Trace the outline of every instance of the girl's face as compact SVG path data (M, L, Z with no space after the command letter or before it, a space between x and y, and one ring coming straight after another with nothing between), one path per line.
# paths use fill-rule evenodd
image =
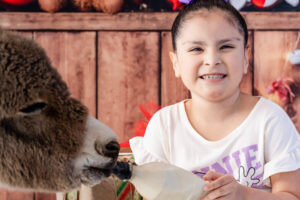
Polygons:
M244 45L244 41L243 34L238 30L238 26L228 20L228 14L218 9L204 10L187 19L182 24L176 41L177 47L176 53L171 52L170 55L175 73L176 77L181 77L184 84L190 91L193 98L204 98L211 101L220 101L239 93L239 85L242 79L244 73L247 73L248 61L248 55Z

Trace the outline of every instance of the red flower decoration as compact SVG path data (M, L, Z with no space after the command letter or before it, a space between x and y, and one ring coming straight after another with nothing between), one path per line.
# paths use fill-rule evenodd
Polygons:
M254 5L261 8L269 7L274 5L279 2L281 1L279 0L251 0Z
M0 2L1 2L12 5L17 6L21 6L29 4L34 2L36 0L0 0Z
M184 5L177 0L168 0L169 3L170 1L173 5L172 9L175 10L179 9L177 8L182 9Z
M132 138L138 136L143 137L145 133L147 126L151 118L154 114L154 113L160 109L162 107L156 104L152 101L150 101L145 105L139 105L139 108L142 113L146 119L147 120L140 120L134 123L133 128L134 126L134 133ZM124 142L120 143L120 147L129 147L129 141Z
M290 87L290 84L294 83L294 80L291 78L282 78L278 77L272 84L267 87L267 94L276 94L280 97L279 98L281 101L286 103L289 97L289 99L292 104L293 100L294 95L295 96Z

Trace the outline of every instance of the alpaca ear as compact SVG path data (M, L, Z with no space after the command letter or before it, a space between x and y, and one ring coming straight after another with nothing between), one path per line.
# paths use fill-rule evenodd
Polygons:
M178 64L177 56L176 53L175 53L171 51L169 53L170 59L172 63L174 72L175 72L175 76L178 78L182 77L181 76L180 71Z

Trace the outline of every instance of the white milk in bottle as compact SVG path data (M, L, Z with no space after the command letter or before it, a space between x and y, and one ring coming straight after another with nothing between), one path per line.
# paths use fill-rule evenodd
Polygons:
M172 200L198 200L205 195L203 188L206 182L196 175L191 172L187 171L183 169L169 164L157 162L148 163L146 164L137 166L129 164L125 162L118 162L116 167L112 172L121 179L127 179L134 185L137 190L142 196L148 200L165 200L169 199ZM127 167L127 170L124 169Z

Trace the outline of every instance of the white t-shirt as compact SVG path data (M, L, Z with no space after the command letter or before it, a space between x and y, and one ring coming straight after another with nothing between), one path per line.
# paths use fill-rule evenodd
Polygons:
M202 177L204 173L210 170L233 175L236 180L241 184L256 188L269 190L270 182L269 177L277 173L298 170L300 167L300 137L294 125L283 109L279 106L271 101L261 97L245 120L239 126L223 139L216 141L208 141L198 134L189 121L185 110L184 101L178 103L164 108L158 111L151 119L149 123L144 137L136 137L130 140L130 144L135 160L138 165L154 161L165 162L175 165L190 171Z

